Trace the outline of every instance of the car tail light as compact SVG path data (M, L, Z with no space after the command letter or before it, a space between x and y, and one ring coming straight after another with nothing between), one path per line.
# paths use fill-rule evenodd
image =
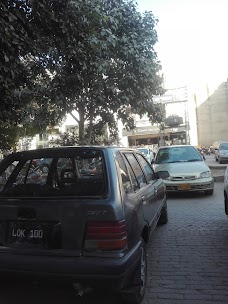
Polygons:
M121 250L126 249L127 245L127 238L125 222L123 219L123 221L113 222L88 222L86 228L85 240L84 245L84 250L88 251L101 250Z

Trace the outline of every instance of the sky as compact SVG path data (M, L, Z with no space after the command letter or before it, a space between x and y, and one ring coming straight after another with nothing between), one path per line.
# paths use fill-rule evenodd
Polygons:
M227 79L228 75L228 0L137 0L138 6L138 11L143 12L146 10L152 11L153 15L159 19L156 29L158 34L158 42L155 47L160 61L162 65L162 70L165 76L165 83L166 89L189 85L195 88L207 85L212 92L216 86Z

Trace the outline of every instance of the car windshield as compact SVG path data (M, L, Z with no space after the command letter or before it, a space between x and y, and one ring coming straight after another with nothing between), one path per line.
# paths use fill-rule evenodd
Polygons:
M55 153L54 150L51 156L38 155L38 153L32 154L17 154L4 160L0 166L0 196L15 197L31 196L35 197L46 196L96 196L103 195L104 191L105 178L104 169L104 161L101 151L91 150L79 150L74 152L66 150L61 153ZM44 162L46 165L46 171L42 170Z
M185 162L189 162L202 161L202 158L195 148L190 146L183 146L179 147L166 147L159 149L158 153L157 154L155 162L156 164L167 163Z

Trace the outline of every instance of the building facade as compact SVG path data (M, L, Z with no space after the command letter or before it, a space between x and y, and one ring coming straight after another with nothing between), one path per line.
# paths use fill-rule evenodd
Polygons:
M198 138L198 145L210 146L217 141L228 141L228 134L227 130L228 124L228 81L221 83L218 87L212 94L208 94L206 100L196 107L196 119Z
M141 118L137 115L132 114L135 122L136 128L133 130L127 130L122 125L122 131L120 135L121 143L125 146L139 146L144 145L151 146L158 145L156 146L175 144L186 144L190 142L189 133L188 101L187 92L187 87L180 88L171 90L167 90L166 94L162 96L154 97L153 102L161 105L163 119L161 124L151 124L151 123L146 115ZM180 123L175 125L176 118ZM167 124L168 121L173 121L173 123Z

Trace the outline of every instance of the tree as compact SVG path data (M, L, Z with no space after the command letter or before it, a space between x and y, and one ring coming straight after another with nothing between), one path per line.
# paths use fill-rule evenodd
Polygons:
M157 95L162 92L161 84L163 79L159 75L161 67L153 47L157 40L157 35L155 30L155 26L157 21L152 14L148 12L142 15L137 11L133 2L123 1L100 1L96 5L95 11L98 16L98 25L94 19L91 28L96 28L96 32L91 32L89 39L93 50L95 45L96 54L93 53L93 61L88 65L84 65L83 76L83 90L79 93L77 84L78 74L75 72L77 68L73 63L77 54L72 51L75 48L70 44L64 65L60 69L53 82L55 87L59 87L55 100L63 105L65 112L70 112L75 109L79 114L79 119L76 119L79 125L79 142L85 141L85 121L89 123L88 132L88 139L87 143L90 143L92 130L98 118L104 127L108 122L115 130L114 115L117 114L117 119L121 119L130 128L134 127L133 120L127 113L126 108L131 107L134 112L140 115L147 113L153 122L160 120L159 109L152 101L152 95ZM62 95L63 89L71 93ZM68 73L64 72L68 68Z
M0 95L1 101L0 121L5 122L9 120L12 121L17 121L17 112L21 107L16 97L18 90L24 87L28 82L28 73L23 63L20 58L26 54L29 42L28 33L29 32L26 20L26 16L28 13L27 1L10 1L2 0L0 4L0 42L1 46L0 53Z
M10 76L4 80L1 87L3 104L0 120L4 121L8 119L16 123L32 121L42 130L48 125L57 124L66 114L76 110L79 114L79 141L90 143L94 126L99 125L100 130L108 123L111 134L116 134L116 119L120 119L130 128L134 128L134 122L126 110L130 106L133 111L141 115L148 113L153 123L161 118L157 114L157 106L152 103L152 95L156 95L162 92L161 86L160 65L153 47L157 41L157 36L155 28L157 21L151 12L140 14L137 10L134 2L123 0L112 1L106 0L4 0L1 8L0 25L9 32L7 39L3 38L4 45L3 52L3 67L0 71L0 79L4 79L5 72ZM85 130L85 122L89 125L86 134ZM13 55L9 52L13 43ZM15 70L15 76L8 73ZM10 109L12 115L7 115Z
M78 145L78 136L74 134L64 133L62 134L60 134L58 139L51 140L49 143L50 145L55 147L56 146L74 146Z
M19 139L21 139L25 138L29 141L37 134L41 131L40 130L39 127L38 129L35 123L28 122L30 123L24 123L24 125L14 125L6 123L2 123L0 127L0 150L2 151L6 150L11 151L16 151Z

